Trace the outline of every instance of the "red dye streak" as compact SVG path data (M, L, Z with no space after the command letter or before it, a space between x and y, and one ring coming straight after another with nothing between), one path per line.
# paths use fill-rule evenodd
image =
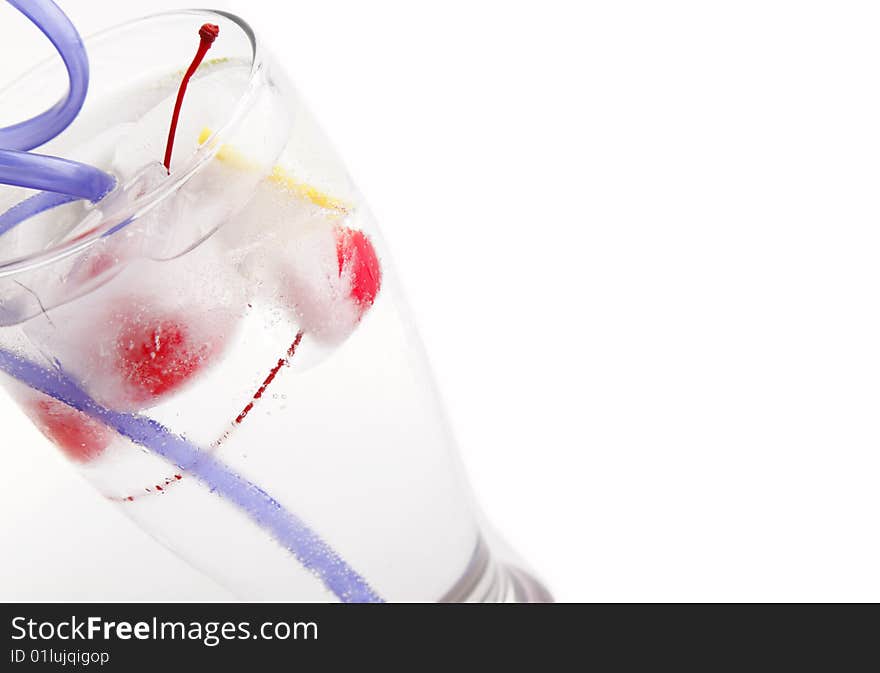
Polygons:
M132 502L146 494L154 494L160 491L164 492L172 485L183 479L183 475L176 474L171 477L165 478L164 482L164 486L156 485L152 488L148 487L144 487L144 494L124 496L104 496L108 499L114 502L124 503L125 502Z
M170 164L174 141L181 107L188 83L202 61L206 53L219 34L219 26L206 23L199 29L200 43L194 59L185 73L180 85L173 113L163 162L166 169L170 175Z
M240 425L254 407L257 400L261 399L282 368L289 364L302 340L304 333L300 331L287 351L286 356L278 361L250 401L235 420L234 425ZM165 478L165 488L183 479L182 475L176 474L171 478ZM135 500L134 496L121 497L107 496L111 501L120 502L131 502ZM227 431L213 443L211 448L217 448L231 434ZM154 493L150 488L145 488L146 493ZM154 487L159 491L164 491L160 485Z
M261 399L268 387L274 380L281 369L288 364L290 360L294 355L303 337L303 331L298 332L294 341L288 350L285 357L280 359L272 369L262 385L253 396L251 401L246 406L235 420L236 425L241 423L247 416L253 408L257 400Z
M97 226L91 228L86 231L79 234L70 240L70 242L74 242L79 241L85 238L94 232L99 228Z

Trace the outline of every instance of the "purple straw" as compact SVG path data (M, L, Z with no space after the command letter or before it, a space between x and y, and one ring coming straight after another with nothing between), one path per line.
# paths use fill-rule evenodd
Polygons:
M91 166L62 158L14 150L0 150L0 182L10 185L53 192L80 198L86 198L96 203L114 188L116 181L112 176Z
M0 216L0 237L22 221L45 211L70 202L78 200L78 197L50 192L41 192L15 205Z
M52 0L7 0L11 5L23 13L49 38L61 57L68 72L69 88L66 96L46 111L26 121L0 129L0 183L56 193L97 202L113 189L116 183L112 176L89 165L54 157L31 154L26 152L43 144L63 132L73 121L81 109L88 89L89 69L85 48L76 28ZM7 219L7 229L18 223Z
M233 472L223 463L152 419L139 415L114 411L98 404L56 363L56 369L48 369L8 351L0 348L0 370L33 388L103 423L134 442L145 447L191 474L214 492L237 506L258 525L267 531L307 569L313 573L343 602L384 602L363 578L345 562L343 558L306 525L300 518L283 508L281 504L259 487Z
M28 120L5 128L0 128L0 148L20 150L29 150L39 146L57 136L72 123L82 107L87 93L89 77L89 66L85 48L77 31L68 18L52 0L8 0L9 4L20 11L38 27L52 43L61 57L67 70L70 84L67 95L51 108Z

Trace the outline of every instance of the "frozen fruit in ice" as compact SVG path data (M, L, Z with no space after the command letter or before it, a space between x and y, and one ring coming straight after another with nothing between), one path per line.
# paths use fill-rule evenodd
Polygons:
M138 411L155 406L193 383L220 360L222 353L240 324L244 300L238 283L221 284L213 265L190 255L185 264L163 265L160 270L136 260L126 265L113 280L86 294L81 300L55 307L50 319L31 321L25 328L30 343L48 354L101 405L119 411Z
M249 203L222 235L237 243L244 239L252 242L251 251L242 257L236 268L256 290L293 311L301 328L312 337L327 342L340 342L350 335L375 300L381 285L381 267L373 244L363 231L342 225L357 217L352 205L301 179L281 166L275 165ZM225 144L215 148L215 158L220 164L238 171L259 173L263 168L234 146ZM202 144L209 141L212 131L204 129L198 140Z
M373 303L380 288L381 280L381 271L378 259L371 243L363 232L345 227L338 227L336 232L337 242L337 257L340 278L346 279L350 287L350 296L358 305L362 314Z
M138 404L149 403L184 386L219 352L219 339L200 333L179 316L164 315L160 312L141 312L134 315L124 315L118 318L113 354L117 373L123 383L128 401Z
M99 456L113 440L114 431L83 413L51 398L42 397L27 402L24 406L25 411L40 431L55 444L72 460L79 462L87 462Z
M374 249L368 238L362 232L325 221L314 221L291 236L279 257L280 268L268 271L280 278L279 299L292 308L302 329L311 336L328 343L339 343L350 335L375 300L381 283L381 269Z

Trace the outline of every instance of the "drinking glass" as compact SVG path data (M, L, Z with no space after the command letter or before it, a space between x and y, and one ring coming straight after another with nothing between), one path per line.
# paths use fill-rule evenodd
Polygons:
M292 85L244 20L226 13L198 10L159 14L116 27L86 40L92 79L86 103L73 125L39 151L92 163L118 179L115 191L99 203L69 202L0 232L0 378L15 402L100 492L161 543L245 600L438 601L545 601L549 594L488 531L475 505L387 251L366 205ZM37 67L0 95L0 127L45 108L65 85L65 69L52 60ZM221 33L191 82L182 110L170 173L160 164L173 102L200 23L217 23ZM27 191L4 186L0 191L0 214L28 197Z

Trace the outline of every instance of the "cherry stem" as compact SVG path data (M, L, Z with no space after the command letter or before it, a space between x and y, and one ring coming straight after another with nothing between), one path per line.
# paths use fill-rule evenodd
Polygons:
M199 29L200 44L193 60L183 77L179 88L170 126L163 164L170 176L170 165L174 141L181 107L188 83L190 79L201 63L206 53L219 34L219 26L207 23Z

